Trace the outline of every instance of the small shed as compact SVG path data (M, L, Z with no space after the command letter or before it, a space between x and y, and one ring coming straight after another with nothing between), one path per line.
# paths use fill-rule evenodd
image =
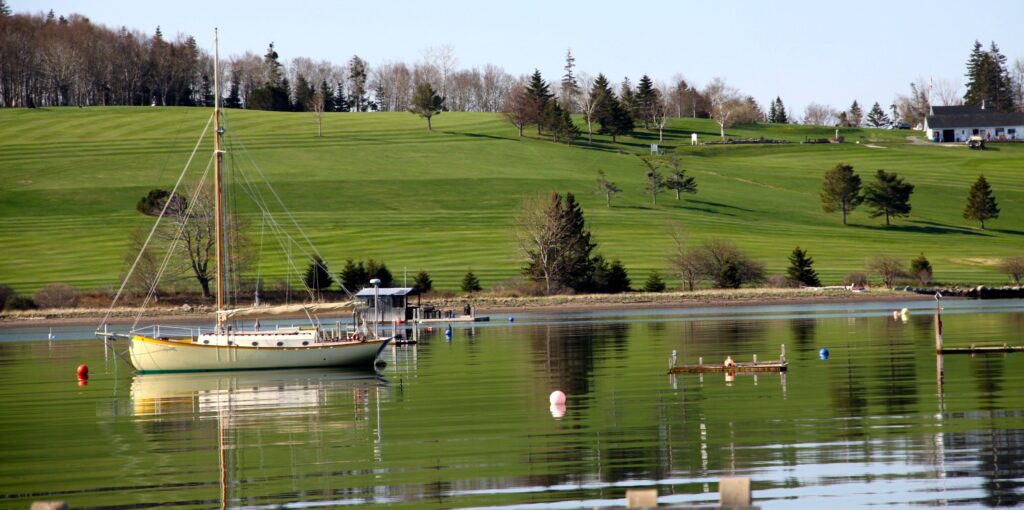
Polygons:
M355 297L364 304L368 312L367 319L372 320L375 299L376 295L378 299L378 316L377 320L383 323L391 323L397 320L406 321L414 319L414 310L420 307L419 292L413 288L383 288L375 289L371 287L360 290ZM411 296L416 296L416 302L414 306L410 301Z

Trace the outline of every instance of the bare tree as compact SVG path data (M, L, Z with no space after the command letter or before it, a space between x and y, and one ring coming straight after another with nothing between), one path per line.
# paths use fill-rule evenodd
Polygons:
M433 69L439 79L440 93L441 97L447 97L449 84L449 78L454 71L457 61L454 51L454 46L450 44L428 47L423 49L421 53L426 64Z
M522 137L524 128L538 115L536 102L530 96L524 85L520 83L514 85L506 97L502 107L502 113L506 119L518 128L519 137Z
M667 94L659 93L652 107L651 112L652 119L659 132L659 142L663 142L663 132L669 118L670 113L670 108L668 103Z
M192 197L194 203L189 203L185 200L171 201L167 208L164 227L160 234L163 239L173 243L177 239L180 244L177 249L184 251L184 261L200 285L204 299L211 297L210 282L215 279L216 264L213 252L216 245L216 224L212 198L207 190L201 190Z
M711 117L717 122L720 127L720 138L725 139L725 129L734 125L737 120L738 112L745 107L744 103L737 89L728 85L720 78L716 77L705 88L704 94L710 102L711 110Z
M830 106L811 102L806 106L804 114L804 124L823 126L830 126L835 125L836 117L837 113L835 109Z
M899 278L905 278L908 274L902 263L899 259L889 256L880 255L873 258L867 263L867 268L869 272L877 275L881 278L884 285L888 288L892 288Z
M1021 281L1024 276L1024 257L1020 256L1013 256L1002 260L999 264L999 271L1009 276L1015 285L1020 285Z
M565 270L567 259L563 254L566 238L569 232L570 225L560 219L562 209L560 197L553 192L549 200L539 195L525 199L516 220L516 238L519 246L525 256L532 261L534 268L544 282L547 294L551 294Z
M685 289L689 291L693 291L696 285L704 279L704 265L703 260L698 250L687 248L682 228L678 225L671 227L670 234L673 240L673 248L670 254L669 259L670 265L679 277Z
M664 178L657 170L659 165L645 158L640 158L648 170L645 174L646 179L645 188L645 193L650 194L652 198L652 203L656 205L657 203L657 194L667 187Z
M576 93L577 107L586 120L588 131L588 144L592 144L593 123L596 121L598 110L601 100L601 94L595 93L593 85L594 81L593 77L582 72L578 78L580 90Z
M931 103L943 106L957 106L963 104L963 95L961 91L961 84L957 81L946 79L933 80L933 93Z
M309 101L308 107L318 127L318 137L322 137L322 123L325 107L325 99L322 92L318 89L317 89Z
M1015 104L1017 105L1017 110L1024 113L1024 57L1017 57L1014 62L1010 72L1011 74L1011 86Z

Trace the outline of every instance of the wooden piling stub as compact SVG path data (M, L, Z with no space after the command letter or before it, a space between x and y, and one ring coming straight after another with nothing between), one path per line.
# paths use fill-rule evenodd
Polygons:
M631 489L626 491L626 508L653 508L658 506L657 501L657 489Z
M723 507L750 507L752 503L751 486L750 478L746 477L724 477L719 480L720 504Z

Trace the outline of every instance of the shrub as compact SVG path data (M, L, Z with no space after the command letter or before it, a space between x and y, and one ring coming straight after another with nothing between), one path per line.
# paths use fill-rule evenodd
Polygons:
M1016 256L1004 259L999 263L999 271L1009 276L1015 285L1020 285L1021 281L1024 276L1024 257Z
M375 278L381 280L380 287L392 287L394 284L393 276L392 274L383 261L378 263L373 259L369 259L366 264L366 272L370 280Z
M843 281L844 285L862 286L866 286L868 283L868 278L866 274L861 272L852 272L845 276Z
M0 287L0 311L6 308L8 302L16 296L16 294L13 289L13 288L3 283Z
M15 295L9 299L6 305L8 310L28 310L37 308L36 303L32 299L28 297Z
M764 286L768 288L794 288L799 287L799 283L782 274L775 274L768 277Z
M433 283L428 272L421 270L414 278L412 288L421 294L429 293L433 288Z
M644 285L643 290L646 292L651 292L656 293L666 291L666 285L657 271L652 271L649 275Z
M478 279L474 273L470 270L465 275L461 284L461 290L468 293L481 291L482 287Z
M137 211L143 214L153 216L159 216L168 200L172 195L169 191L161 189L152 189L146 196L141 198L137 204ZM187 209L187 204L185 198L176 194L173 197L173 201L169 209L175 211L182 212Z
M933 272L932 267L928 259L922 253L920 256L912 260L910 264L910 276L916 279L917 283L920 285L927 285L932 280Z
M738 288L744 284L761 283L766 279L764 265L759 262L749 259L746 253L730 242L722 239L711 239L700 248L699 253L703 274L714 283L715 287L722 288Z
M888 288L892 288L900 278L905 278L908 274L899 260L894 257L881 255L875 257L868 262L867 269L872 273L880 277L883 284Z
M61 283L52 283L38 290L33 296L33 300L38 307L45 308L73 308L77 306L79 301L78 292L75 287Z

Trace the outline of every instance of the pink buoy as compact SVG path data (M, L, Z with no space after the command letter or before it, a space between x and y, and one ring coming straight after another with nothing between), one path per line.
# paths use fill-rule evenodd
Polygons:
M564 405L566 401L566 396L561 390L556 390L549 395L549 401L552 406Z
M86 364L81 364L77 369L77 375L78 379L87 379L89 374L89 370Z

